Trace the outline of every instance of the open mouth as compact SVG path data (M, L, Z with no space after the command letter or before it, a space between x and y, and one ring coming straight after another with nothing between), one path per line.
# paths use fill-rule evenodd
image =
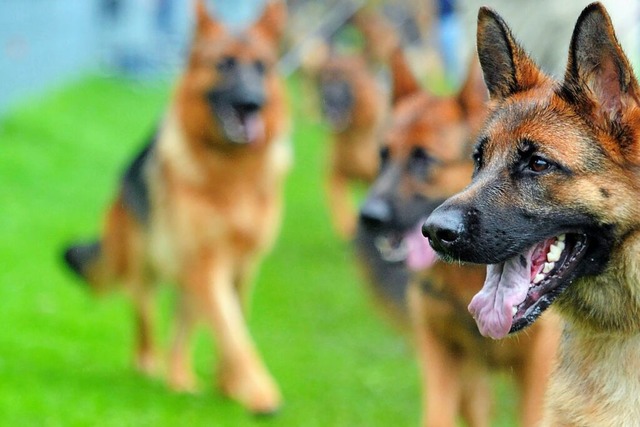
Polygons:
M482 335L496 339L500 339L533 323L542 313L571 283L570 275L584 256L587 246L587 236L581 233L566 233L546 239L525 251L501 263L487 266L487 275L482 290L476 294L469 305L469 309L475 320Z
M385 261L393 263L398 262L404 262L407 258L409 250L408 245L403 235L394 232L390 232L383 235L377 236L374 241L374 243L382 259Z
M222 126L224 132L228 139L235 143L244 144L253 144L264 138L264 122L260 114L260 109L253 107L248 107L243 105L221 104L216 105L215 112Z
M408 268L415 271L426 269L432 265L437 259L437 255L421 232L421 225L423 221L419 221L417 226L404 233L391 232L377 237L374 242L377 249L383 259L388 262L405 262Z

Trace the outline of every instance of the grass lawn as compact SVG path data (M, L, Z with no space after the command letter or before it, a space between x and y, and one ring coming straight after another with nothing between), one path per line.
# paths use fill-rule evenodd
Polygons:
M113 196L118 176L160 117L170 91L164 86L144 86L123 81L90 78L22 108L0 122L0 362L0 425L197 426L417 426L419 422L419 383L410 345L374 309L353 262L350 246L336 238L330 226L321 186L326 144L324 129L301 112L296 115L294 135L296 162L287 184L285 220L278 245L263 265L256 288L250 324L253 335L270 369L281 386L286 402L277 417L254 419L238 405L221 397L213 386L212 372L216 358L214 343L203 329L195 341L195 362L202 392L194 396L168 391L160 380L142 377L134 371L131 364L133 327L130 303L118 292L96 300L60 263L60 250L67 241L96 235L106 206ZM160 294L158 340L167 344L173 296L169 287ZM513 403L509 402L495 425L512 425ZM511 402L511 389L500 382L500 394ZM293 80L291 93L295 106L298 86Z

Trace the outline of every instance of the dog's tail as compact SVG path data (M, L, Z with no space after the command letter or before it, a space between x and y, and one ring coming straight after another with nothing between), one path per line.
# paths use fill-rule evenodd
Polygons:
M108 211L103 232L99 238L92 241L80 243L73 243L64 249L63 258L68 267L90 285L93 290L99 292L109 290L119 283L123 283L135 276L135 272L140 270L143 257L140 253L142 245L142 231L136 220L123 203L119 197Z
M106 278L103 272L102 251L102 243L98 240L88 243L72 244L65 249L63 256L65 262L70 269L94 288L100 288L104 283Z
M93 270L101 253L101 245L100 241L95 241L90 243L74 244L66 248L64 252L64 260L69 268L82 278L89 281L90 271Z

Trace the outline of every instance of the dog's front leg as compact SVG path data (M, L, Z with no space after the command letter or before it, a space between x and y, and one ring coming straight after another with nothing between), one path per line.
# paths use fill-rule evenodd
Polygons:
M243 312L241 299L235 287L232 260L220 257L210 259L207 265L208 280L197 284L194 289L206 320L216 337L220 353L219 381L223 393L238 401L251 411L258 413L270 413L278 409L281 398L277 386L264 365L257 351L247 328Z
M425 309L420 287L413 283L408 290L408 298L412 321L412 326L418 362L421 371L422 391L422 426L427 427L455 427L460 408L462 396L462 388L460 376L463 365L460 359L451 353L432 333L425 320Z
M538 320L539 326L525 362L519 369L517 377L520 381L521 397L520 401L522 424L525 427L539 426L542 418L544 403L544 397L547 386L548 379L556 363L556 356L555 351L560 340L561 330L561 320L555 311L548 311Z
M340 237L346 240L352 238L355 232L356 224L356 213L349 189L349 184L347 178L337 171L331 171L327 179L326 188L330 212L334 227Z

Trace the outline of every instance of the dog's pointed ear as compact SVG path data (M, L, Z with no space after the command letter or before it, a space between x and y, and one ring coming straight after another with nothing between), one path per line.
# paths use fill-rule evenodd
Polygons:
M254 25L253 28L258 31L272 43L277 44L285 32L287 17L287 10L285 0L268 0L264 7L263 12Z
M625 107L633 103L638 104L638 84L631 66L616 37L610 17L603 6L599 3L593 3L584 9L577 21L571 40L568 63L563 86L563 90L570 93L573 99L579 99L583 106L588 106L587 113L606 120L614 120L620 116Z
M470 117L475 116L482 112L486 109L486 104L489 100L488 91L484 81L481 67L477 57L474 56L470 62L466 79L462 86L458 95L458 100L466 116Z
M217 31L222 29L222 24L215 20L209 12L207 8L206 0L194 0L195 19L196 27L196 35L198 35L213 31Z
M477 33L477 50L485 81L491 99L496 100L503 99L517 92L524 91L537 85L545 76L533 61L516 41L504 20L494 11L487 7L481 7L478 14Z
M421 88L418 82L408 64L402 48L396 47L392 53L390 59L390 66L392 78L392 103L395 105L398 101L407 96L420 92Z

